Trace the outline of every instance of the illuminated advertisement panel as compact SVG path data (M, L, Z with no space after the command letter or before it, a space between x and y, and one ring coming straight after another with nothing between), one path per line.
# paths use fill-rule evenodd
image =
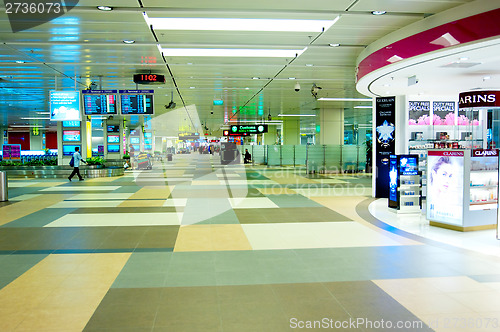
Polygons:
M441 151L428 151L427 166L427 219L448 224L461 226L463 215L463 187L464 165L464 151L443 150Z
M79 91L50 91L50 99L51 121L58 121L81 120L80 105L80 95Z
M21 158L21 145L19 144L3 144L2 149L3 156L3 160L20 160Z

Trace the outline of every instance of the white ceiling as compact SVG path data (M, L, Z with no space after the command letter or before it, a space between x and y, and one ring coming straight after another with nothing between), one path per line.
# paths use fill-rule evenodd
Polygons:
M196 110L199 121L215 132L224 122L224 118L254 119L267 118L269 110L274 118L279 113L298 113L311 114L324 105L310 94L313 83L321 87L318 97L363 97L355 88L355 72L356 58L365 46L398 29L420 20L427 16L464 4L470 0L440 0L436 1L414 0L319 0L315 1L293 0L255 0L251 1L231 0L193 0L177 1L149 0L137 0L80 0L76 7L61 17L28 30L13 33L4 9L0 14L0 125L25 123L19 117L36 116L36 111L46 111L48 107L48 91L54 89L71 89L75 87L82 89L95 82L104 89L134 89L133 73L150 72L167 75L166 85L138 86L155 90L155 113L159 118L169 112L163 106L169 103L172 90L178 108L173 115L185 113L184 105ZM188 31L183 30L151 31L143 18L143 10L151 17L264 18L331 20L340 15L340 19L325 33L278 32ZM162 48L231 48L308 49L296 59L231 57L166 57L164 61L157 47L156 37ZM369 118L370 110L354 110L353 106L364 103L333 103L326 107L346 108L346 119L360 118L359 123ZM302 127L313 127L315 118L303 118ZM106 13L95 8L99 5L113 6L114 10ZM387 10L387 15L373 16L371 10ZM213 106L213 99L224 99L224 106ZM135 39L135 44L127 45L121 41ZM301 86L299 93L293 90L297 81ZM329 43L340 43L341 47L330 47Z

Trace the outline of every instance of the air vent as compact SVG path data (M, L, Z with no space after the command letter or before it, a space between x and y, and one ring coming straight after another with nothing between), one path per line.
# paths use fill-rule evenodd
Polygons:
M448 64L440 67L444 68L469 68L480 64L482 63L468 62L455 62Z

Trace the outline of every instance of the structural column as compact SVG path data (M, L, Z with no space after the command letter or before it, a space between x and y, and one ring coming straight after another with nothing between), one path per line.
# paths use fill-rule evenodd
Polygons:
M277 137L276 133L277 127L273 125L269 125L268 128L268 132L263 134L263 145L275 145L276 143Z
M339 145L343 144L344 136L344 109L322 108L319 112L319 121L317 121L317 125L316 136L316 140L317 144L327 145Z
M283 121L283 144L286 145L300 145L300 120L297 116L296 118L285 118Z

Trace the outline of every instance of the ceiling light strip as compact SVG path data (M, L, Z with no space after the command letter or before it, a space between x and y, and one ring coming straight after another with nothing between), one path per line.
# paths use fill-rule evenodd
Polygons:
M269 49L208 49L186 48L163 48L161 53L165 56L170 57L177 57L181 56L188 57L280 57L287 58L299 56L307 49L297 50Z
M319 98L318 101L364 101L370 102L374 101L370 98L328 98L322 97L324 98Z
M313 114L278 114L278 117L314 117L317 115Z
M279 32L319 32L328 30L334 24L338 21L339 16L332 20L304 20L282 19L225 18L151 18L145 15L146 22L156 30L177 30L200 31L256 31Z

